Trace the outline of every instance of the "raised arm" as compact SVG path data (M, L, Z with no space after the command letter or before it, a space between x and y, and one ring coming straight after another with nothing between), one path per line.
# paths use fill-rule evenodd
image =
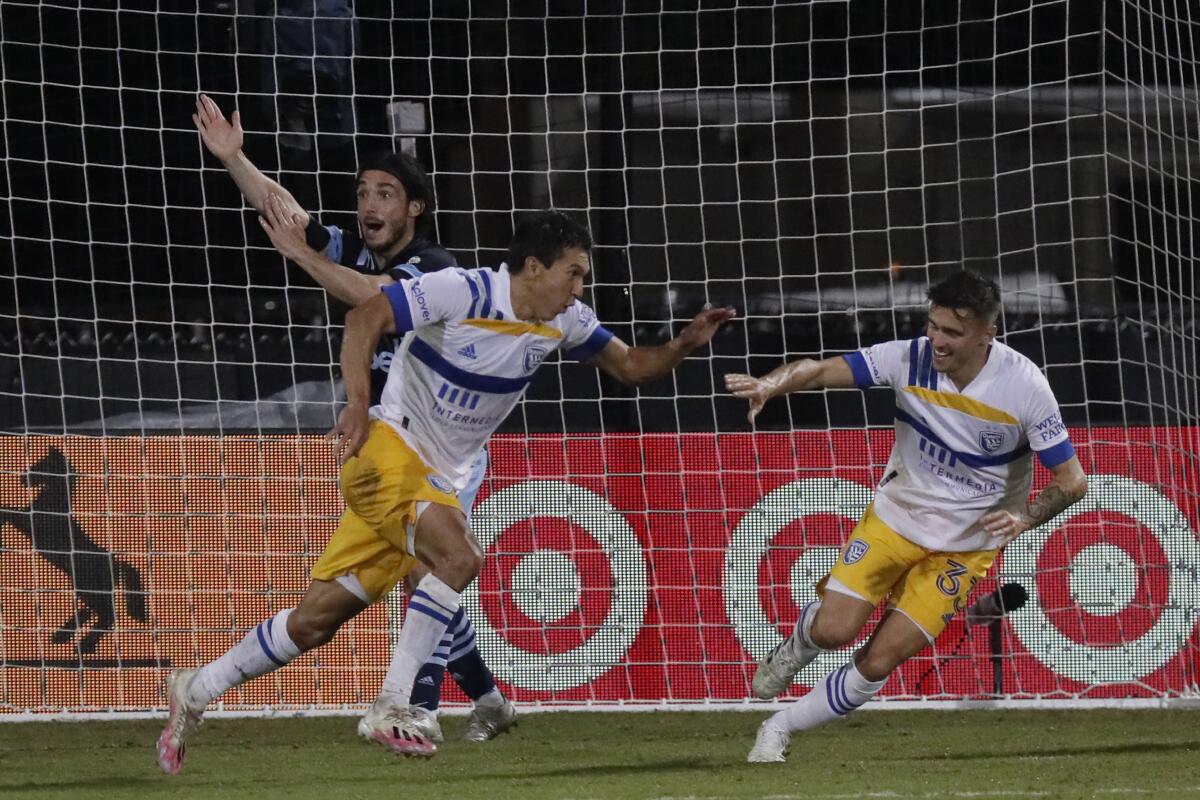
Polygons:
M735 396L747 399L750 405L747 419L752 425L756 417L769 399L793 392L822 388L853 388L856 384L849 363L841 356L820 360L804 359L784 364L760 378L745 374L725 374L726 388Z
M209 152L221 161L245 198L261 215L264 211L268 195L273 193L279 196L291 213L302 216L301 230L308 224L309 216L292 195L278 183L261 172L242 152L243 137L239 112L235 110L232 115L232 121L227 120L215 102L205 94L200 94L197 98L193 120Z
M347 404L340 414L337 424L325 437L333 443L334 454L339 466L356 454L366 440L369 427L370 378L371 362L377 344L382 335L396 332L395 316L390 302L383 293L377 292L373 298L351 310L346 316L341 353L341 370L347 394Z
M1087 489L1087 478L1076 455L1051 468L1052 480L1028 504L1023 513L1015 514L1002 510L991 512L979 520L990 534L1003 536L1005 545L1025 531L1036 527L1050 520L1085 496Z
M737 316L733 308L714 308L700 312L678 336L662 345L645 347L631 347L616 337L612 338L597 355L594 362L596 366L626 385L635 385L652 381L669 373L692 351L709 343L715 333L723 324Z

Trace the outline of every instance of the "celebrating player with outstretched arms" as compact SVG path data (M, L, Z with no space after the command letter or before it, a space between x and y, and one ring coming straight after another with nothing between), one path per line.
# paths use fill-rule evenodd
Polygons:
M855 527L831 572L818 583L818 599L803 608L792 634L761 661L752 684L759 698L776 697L791 685L796 674L820 652L853 643L881 599L889 597L888 609L870 638L847 665L829 675L808 694L762 723L749 762L783 762L792 734L848 714L875 695L898 666L933 641L966 600L977 581L986 574L999 550L1022 532L1045 523L1085 495L1087 483L1046 378L1029 359L994 339L1001 295L995 283L965 270L930 288L927 336L882 343L840 357L787 363L761 378L737 374L726 375L726 388L749 402L751 423L770 398L808 389L885 386L894 390L896 402L896 441L873 501ZM1034 454L1052 473L1051 482L1030 501Z
M346 507L336 532L312 571L313 581L298 607L268 619L233 649L245 656L237 663L243 681L271 671L328 640L340 626L390 590L419 560L430 569L413 593L379 697L360 725L360 732L402 754L428 756L436 752L410 703L414 677L436 648L458 610L460 593L479 572L484 555L471 533L458 496L483 445L523 395L537 368L557 349L570 358L588 361L626 383L641 383L668 374L690 351L707 344L720 326L735 315L732 309L709 309L698 314L677 338L655 347L629 347L600 325L591 309L579 301L590 266L591 239L588 230L557 211L543 211L528 217L515 230L506 263L498 269L448 269L393 283L348 314L341 358L348 402L330 435L341 468L340 481ZM172 692L171 718L160 742L160 763L165 743L172 764L181 761L186 738L199 722L203 706L189 705L186 691ZM405 334L393 360L380 404L370 404L370 364L380 336ZM352 573L368 601L347 593L336 581Z

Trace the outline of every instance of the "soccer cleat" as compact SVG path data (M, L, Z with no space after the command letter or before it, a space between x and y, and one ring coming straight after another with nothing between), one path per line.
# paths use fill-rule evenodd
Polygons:
M391 706L377 700L358 723L358 734L364 738L380 743L397 754L418 757L431 757L438 751L428 732L428 723L423 719L426 715L409 706Z
M785 762L790 742L790 734L772 725L769 718L761 724L758 730L755 743L747 757L747 763L780 763Z
M436 713L415 709L414 719L418 731L435 744L441 744L444 740L444 736Z
M191 669L172 671L166 679L166 690L168 701L168 716L167 723L157 742L158 763L163 772L172 775L180 772L185 755L186 741L189 734L203 724L203 709L196 710L189 707L187 690L197 671Z
M477 742L486 742L516 726L517 712L511 701L505 699L502 704L484 706L476 704L470 716L464 737L466 741Z
M752 687L756 696L762 699L771 699L786 691L792 684L797 673L810 663L820 651L816 648L809 647L803 644L798 633L804 617L803 611L801 617L792 633L761 660L752 681Z

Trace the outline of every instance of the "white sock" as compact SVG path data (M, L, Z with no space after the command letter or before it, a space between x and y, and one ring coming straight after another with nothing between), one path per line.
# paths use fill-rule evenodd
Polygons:
M827 676L807 694L769 719L770 724L784 731L793 732L812 728L847 714L863 705L883 687L887 679L874 682L866 680L857 669L856 665L852 662Z
M203 708L230 688L283 666L295 658L300 652L287 633L287 621L293 609L285 609L248 632L245 637L216 660L202 667L191 682L188 692L190 702L198 708Z
M802 610L796 626L796 632L801 643L806 647L815 650L820 650L821 648L814 644L811 638L811 630L814 622L821 607L821 600L818 599L806 605Z
M407 612L379 695L393 704L404 705L408 703L413 683L420 668L430 659L446 632L447 626L458 609L460 594L430 572L418 585L409 602Z

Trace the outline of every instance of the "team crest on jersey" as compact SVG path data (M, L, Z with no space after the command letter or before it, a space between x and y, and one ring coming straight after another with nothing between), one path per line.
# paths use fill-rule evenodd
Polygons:
M857 562L867 553L869 546L866 542L860 539L854 539L847 547L842 561L847 565L851 565Z
M542 362L548 353L548 349L544 347L535 345L530 345L525 348L524 355L524 367L526 372L533 372Z
M982 449L988 453L993 453L999 450L1003 444L1004 436L1002 432L991 430L986 430L979 433L979 443Z
M453 485L446 479L438 475L429 475L428 478L429 483L436 489L441 492L450 494L454 492Z

